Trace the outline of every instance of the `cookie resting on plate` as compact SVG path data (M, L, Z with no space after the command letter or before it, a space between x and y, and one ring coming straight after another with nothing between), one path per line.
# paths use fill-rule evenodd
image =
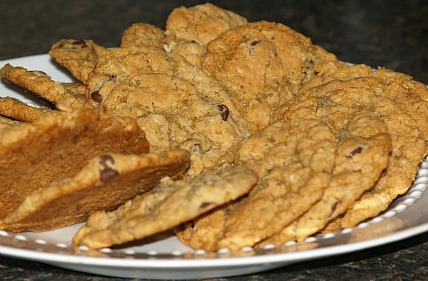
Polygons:
M84 245L90 248L98 248L107 247L141 239L167 230L177 226L228 202L232 201L249 192L257 181L257 175L243 166L231 166L227 165L221 168L210 170L208 169L194 177L173 181L166 179L162 180L160 185L148 192L134 198L112 212L96 212L89 217L87 224L80 229L72 240L75 245Z
M246 166L258 175L259 179L257 184L248 195L239 200L196 219L191 223L178 228L176 232L179 238L186 244L194 248L212 251L226 247L235 250L243 247L250 246L276 233L299 217L321 198L325 188L328 186L335 161L338 140L328 126L316 120L302 119L296 119L283 122L274 123L243 141L236 152L236 163Z
M61 178L49 184L32 191L15 210L0 221L0 229L16 232L33 231L46 231L85 221L92 212L103 210L112 210L137 195L148 191L156 186L163 177L179 178L184 175L189 166L189 155L187 151L179 150L162 153L148 153L139 155L103 154L89 160L85 166L75 175L68 178Z
M33 123L20 123L5 129L0 132L0 185L0 220L4 219L20 205L29 194L38 189L63 179L74 176L86 163L90 159L103 153L109 152L125 154L138 154L147 153L150 148L144 133L137 125L133 119L113 117L107 115L96 109L83 109L70 112L54 111L45 115Z
M383 210L399 195L407 191L416 174L419 164L425 155L426 145L424 137L416 121L407 113L392 99L383 94L378 94L376 88L363 83L356 87L354 83L361 79L357 78L349 81L333 80L317 86L304 89L296 96L296 101L277 110L277 120L306 116L311 116L325 120L330 124L332 128L341 129L343 125L349 122L350 117L359 111L368 111L385 123L388 133L391 137L392 150L389 156L387 168L373 187L368 190L342 215L329 223L328 229L335 230L353 226L366 219L376 215Z

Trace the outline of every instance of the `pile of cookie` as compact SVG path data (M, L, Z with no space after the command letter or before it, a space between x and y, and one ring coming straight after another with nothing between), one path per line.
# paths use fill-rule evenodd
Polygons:
M282 24L264 21L249 22L241 16L208 3L188 8L179 6L170 13L164 30L146 23L135 23L124 32L120 48L108 49L90 40L63 39L52 45L50 56L73 75L77 82L65 83L54 81L45 73L7 64L0 69L2 78L45 100L49 106L36 108L8 97L0 98L0 198L1 202L0 229L11 231L44 231L86 221L73 238L74 245L97 249L122 244L173 229L182 242L193 248L214 251L223 248L261 247L268 244L280 245L290 240L300 241L319 232L331 232L354 226L386 209L395 198L408 190L427 151L428 129L428 89L407 75L382 68L374 69L365 65L349 65L338 60L335 55L312 43L310 39Z

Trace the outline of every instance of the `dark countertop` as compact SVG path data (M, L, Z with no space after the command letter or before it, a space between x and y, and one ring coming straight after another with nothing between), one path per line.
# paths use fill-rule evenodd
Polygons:
M338 1L286 1L282 0L266 1L211 1L216 5L237 12L252 21L264 20L281 22L312 38L313 42L322 46L334 53L343 61L368 64L374 67L381 66L412 75L417 80L428 84L428 3L422 0L394 1L354 1L350 0ZM49 0L33 1L29 0L23 1L1 0L0 5L0 60L16 57L46 53L52 44L61 38L90 39L104 46L113 47L118 45L123 31L134 22L145 22L163 27L167 16L173 8L181 5L190 6L207 1L173 1L159 0L139 1L135 0L115 1L94 0L90 1L59 1ZM426 280L428 273L428 232L414 237L390 244L349 254L296 264L271 271L252 275L219 280ZM118 280L120 279L96 276L62 269L34 262L0 256L0 280Z

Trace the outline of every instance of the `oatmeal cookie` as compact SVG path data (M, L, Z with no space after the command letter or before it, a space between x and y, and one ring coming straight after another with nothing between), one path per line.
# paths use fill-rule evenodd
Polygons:
M419 82L413 81L412 77L408 75L383 68L374 69L369 66L361 64L355 65L341 65L334 73L313 79L303 87L302 92L304 92L308 89L333 80L339 80L346 81L349 87L354 87L371 88L377 95L391 99L404 111L414 118L426 140L428 140L428 123L424 121L428 118L428 88L423 84Z
M135 118L142 129L146 132L152 151L160 151L175 148L185 149L191 151L192 166L188 173L193 174L198 173L204 169L218 164L220 159L230 149L249 135L245 125L236 117L234 107L229 108L231 102L224 104L227 99L221 97L215 98L211 97L204 92L200 92L195 85L177 77L164 74L142 74L133 76L113 88L101 105L108 113L123 116L127 116Z
M17 85L25 90L46 101L55 105L60 102L66 101L70 104L72 104L76 107L82 107L85 102L85 94L84 96L85 87L79 83L62 83L52 80L46 73L39 71L31 71L19 66L14 66L7 64L0 69L0 76L6 81Z
M189 7L180 7L173 10L170 14L167 20L165 33L166 37L167 51L181 55L194 65L200 65L201 59L206 50L206 45L227 30L247 23L247 20L241 16L230 11L220 8L209 3Z
M47 112L49 112L52 110L49 108L37 108L30 106L23 102L17 99L9 97L0 98L0 115L16 120L24 122L33 122L38 119Z
M202 67L217 79L228 90L234 101L236 106L243 114L253 131L257 131L267 125L270 117L275 109L284 102L292 99L297 90L314 76L323 75L334 70L339 63L335 56L322 48L311 43L310 39L282 24L262 21L252 23L228 30L207 45L207 51L202 60Z
M98 57L98 62L96 66L89 76L88 81L88 86L86 96L90 100L95 104L101 104L106 97L115 86L121 83L126 79L132 76L147 73L173 73L174 64L161 48L142 46L130 46L125 48L110 49L102 56Z
M165 44L165 36L163 30L154 26L150 24L144 23L134 23L124 31L121 41L120 47L124 48L132 46L150 46L154 47L163 48Z
M7 128L9 128L17 125L21 123L20 122L0 115L0 134L1 132L1 131Z
M257 176L245 167L239 166L228 166L215 171L207 170L195 177L182 180L172 181L168 179L163 180L160 185L151 191L132 199L115 211L109 212L95 212L88 220L87 224L80 229L72 240L75 245L84 245L90 248L102 248L144 238L167 230L196 217L230 201L234 200L248 192L257 180Z
M256 133L242 143L238 149L236 162L245 165L259 176L259 180L257 184L247 196L240 200L198 219L188 226L177 231L177 235L188 245L195 248L200 248L211 251L226 247L233 250L252 245L278 232L300 216L320 199L330 180L331 173L335 162L335 152L338 139L326 125L316 120L302 119L296 119L283 122L277 122Z
M295 103L291 105L288 104L279 109L274 120L280 120L303 116L315 116L327 121L334 130L339 130L348 122L350 114L363 110L371 112L385 123L391 137L392 151L389 157L387 168L373 187L368 190L341 216L329 223L329 229L334 229L330 226L336 225L335 230L351 227L368 218L375 216L382 211L399 195L404 193L409 187L417 171L419 163L423 158L426 147L425 140L414 119L403 110L393 99L379 95L370 86L356 87L349 81L333 80L324 84L306 89L297 95Z
M199 173L203 168L215 165L228 149L249 135L249 131L246 123L223 88L199 67L192 65L179 55L165 52L159 48L139 46L109 50L107 54L99 58L99 63L90 76L88 90L88 99L92 100L93 104L112 114L136 118L141 128L145 131L154 151L176 148L186 149L192 151L192 166L188 173Z
M192 65L181 56L173 53L168 53L159 48L142 46L137 47L133 46L132 47L112 49L98 59L98 64L90 76L87 92L87 97L92 100L95 104L102 104L104 100L115 86L122 83L127 79L133 76L150 73L153 74L164 74L175 77L193 84L198 91L202 92L211 98L220 99L222 104L226 105L231 111L232 115L239 113L232 110L234 106L227 93L221 85L199 67Z
M343 213L360 198L362 194L373 186L387 167L389 156L392 150L391 143L391 138L385 123L372 113L364 111L351 114L347 114L348 121L342 123L342 128L335 126L336 134L340 136L337 147L335 164L330 182L324 192L320 200L313 205L308 211L291 224L286 227L280 232L267 239L257 246L271 244L280 245L289 240L293 240L302 241L309 236L316 233L325 227L327 223L336 218ZM336 110L342 112L347 110L338 105L335 110L330 110L331 114L330 118L337 118L334 113Z
M106 52L106 48L95 43L91 40L69 39L62 39L51 46L49 54L58 64L64 67L78 80L84 84L87 84L88 75L92 72L95 67L98 57Z

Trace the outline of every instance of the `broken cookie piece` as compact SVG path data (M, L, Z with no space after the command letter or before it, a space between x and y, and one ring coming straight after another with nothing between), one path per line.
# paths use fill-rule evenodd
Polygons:
M20 205L0 222L0 229L16 232L31 231L45 231L62 227L85 221L91 213L102 210L112 210L137 195L146 192L156 186L163 177L177 178L184 175L189 165L189 155L187 151L177 150L158 154L151 153L138 155L104 154L91 159L75 176L68 178L60 178L49 185L43 186L31 192Z
M149 144L143 131L139 128L134 120L127 118L112 117L98 110L87 108L70 112L54 111L43 116L33 123L23 123L7 128L0 132L0 189L0 221L16 210L29 194L38 189L74 176L86 165L88 160L101 154L109 152L125 154L141 154L149 152Z

